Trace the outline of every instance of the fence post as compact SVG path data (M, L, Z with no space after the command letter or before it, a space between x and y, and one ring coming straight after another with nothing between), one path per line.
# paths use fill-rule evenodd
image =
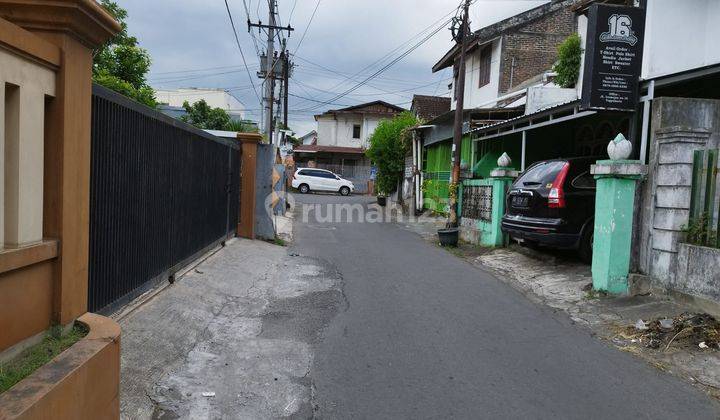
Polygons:
M241 185L240 212L237 230L238 236L251 239L255 239L254 224L255 226L256 184L256 176L257 150L258 144L262 139L262 135L255 133L238 133L238 138L241 143Z
M592 266L593 289L616 294L625 294L628 290L628 278L631 252L632 230L636 184L641 177L647 173L647 166L642 164L640 160L601 160L591 167L591 172L597 181L596 206L595 212Z
M706 177L705 202L704 210L707 217L706 232L706 237L709 244L713 229L713 222L715 209L714 206L715 202L716 184L718 157L718 149L708 150Z
M93 50L121 30L120 25L96 2L69 0L61 2L36 2L27 1L0 1L0 16L37 35L62 50L62 63L57 73L57 89L55 99L49 102L47 109L44 169L43 226L43 236L60 239L60 255L54 269L54 318L60 325L66 325L87 311L90 150L91 87Z
M492 205L491 230L489 234L483 234L481 237L481 245L491 247L498 247L505 246L507 242L507 236L502 232L501 227L502 219L505 213L505 198L507 191L514 179L518 177L518 172L512 169L505 167L498 167L489 174L492 181Z

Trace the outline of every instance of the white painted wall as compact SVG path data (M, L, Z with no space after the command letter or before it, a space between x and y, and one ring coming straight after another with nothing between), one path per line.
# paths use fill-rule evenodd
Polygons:
M475 108L481 106L486 107L494 107L495 103L486 104L499 96L499 92L501 49L501 39L499 38L492 41L492 51L491 66L490 83L482 87L479 87L479 79L480 75L479 71L480 47L470 54L466 63L466 76L465 85L464 108ZM456 101L452 92L454 92L454 80L451 92L451 99L452 97L451 109L456 109Z
M17 248L40 242L43 238L43 172L46 98L56 96L56 74L51 70L14 52L0 47L0 163L0 226L0 248Z
M171 106L176 106L181 107L186 100L190 105L204 99L211 107L224 109L230 115L236 119L244 119L244 104L229 93L222 89L180 88L182 89L168 90L159 89L155 90L156 101L160 103L166 103Z
M577 91L573 88L561 88L553 84L554 85L542 86L530 86L527 90L525 115L531 114L543 109L576 100L578 97Z
M720 63L720 0L649 0L648 4L642 78L649 79L710 65Z
M369 138L372 134L381 120L381 117L359 114L353 116L350 115L346 116L339 115L335 118L333 115L317 117L317 145L351 147L367 147ZM358 123L361 127L360 139L353 139L353 126Z

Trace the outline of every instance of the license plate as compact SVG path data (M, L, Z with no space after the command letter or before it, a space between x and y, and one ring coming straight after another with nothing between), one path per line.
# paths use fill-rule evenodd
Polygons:
M529 201L529 197L525 196L514 196L512 199L512 206L515 207L528 207Z

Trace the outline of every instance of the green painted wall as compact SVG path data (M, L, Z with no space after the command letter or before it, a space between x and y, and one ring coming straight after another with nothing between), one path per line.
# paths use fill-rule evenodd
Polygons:
M424 208L443 213L447 211L447 204L449 193L449 182L451 171L451 155L452 145L451 141L444 141L430 146L424 149L426 154L424 168Z

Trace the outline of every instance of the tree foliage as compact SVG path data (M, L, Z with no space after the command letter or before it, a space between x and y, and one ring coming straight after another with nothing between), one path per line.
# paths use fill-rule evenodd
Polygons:
M201 129L218 130L227 130L232 121L224 109L210 107L204 99L190 105L186 100L183 104L186 114L181 117L181 120Z
M394 191L402 179L405 162L405 157L410 147L410 135L409 128L416 126L418 122L415 116L410 112L403 112L392 119L381 121L369 139L370 145L366 154L377 168L376 183L378 191L382 194L388 194Z
M558 60L553 69L557 74L555 79L555 83L564 88L570 88L575 86L578 80L582 56L581 37L575 33L569 36L562 44L558 46Z
M156 103L153 89L148 85L146 77L151 65L151 58L146 50L138 46L138 39L128 34L126 21L127 11L111 0L100 0L100 4L120 23L123 30L94 52L93 63L93 80L97 83L120 93L148 106L155 107Z
M247 121L239 121L230 119L230 120L224 129L228 131L243 132L248 132L257 133L258 129L257 125Z

